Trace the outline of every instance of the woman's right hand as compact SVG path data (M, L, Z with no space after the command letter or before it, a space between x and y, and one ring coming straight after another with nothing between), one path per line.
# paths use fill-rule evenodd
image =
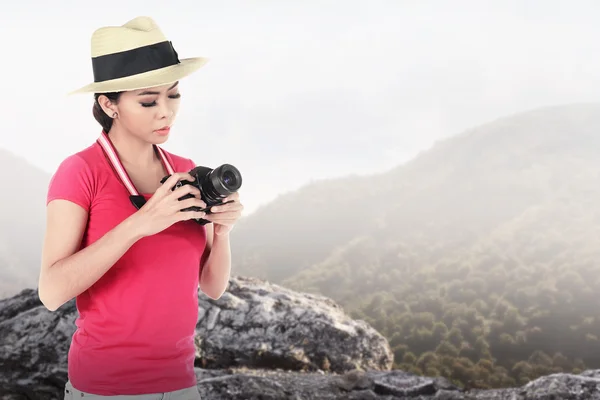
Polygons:
M201 199L201 194L196 186L191 184L183 185L173 190L171 189L181 180L193 181L196 179L188 173L173 173L156 191L150 199L132 216L135 220L136 231L143 237L155 234L167 228L177 222L190 219L203 218L206 212L200 211L180 211L183 209L195 206L203 209L206 205ZM195 197L182 200L178 200L187 194L191 194Z

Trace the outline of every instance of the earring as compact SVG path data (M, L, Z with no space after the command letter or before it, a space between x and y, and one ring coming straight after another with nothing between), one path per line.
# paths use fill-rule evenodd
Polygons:
M116 118L117 117L117 113L115 111L113 114L113 118Z

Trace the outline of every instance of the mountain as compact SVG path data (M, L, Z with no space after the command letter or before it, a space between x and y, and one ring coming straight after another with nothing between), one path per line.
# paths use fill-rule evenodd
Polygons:
M234 231L237 271L275 280L290 277L332 254L332 249L342 246L359 237L387 237L391 234L400 235L407 240L422 242L425 235L428 243L434 242L453 250L456 245L472 243L474 239L513 218L532 205L538 205L573 189L576 179L583 180L584 187L598 177L597 151L600 145L598 104L545 108L502 118L441 141L409 162L382 174L318 181L281 196L238 223Z
M515 387L552 373L576 373L600 367L600 311L596 306L600 283L600 189L600 135L600 104L579 104L543 108L500 118L442 141L410 161L384 173L314 182L292 193L288 193L239 222L232 234L233 273L269 280L297 291L326 295L343 306L355 318L365 320L385 336L392 347L395 368L422 375L447 377L457 384L478 388ZM47 181L15 157L1 153L6 196L1 216L0 258L3 290L35 286L43 226L43 203Z
M366 319L388 338L394 348L396 367L433 376L439 374L469 385L487 387L514 386L551 372L576 372L600 366L599 338L600 312L595 305L600 286L600 117L600 104L577 104L537 109L500 118L441 141L410 161L384 173L317 182L282 196L240 222L232 234L235 273L256 276L294 289L330 296L357 317ZM507 372L483 377L476 373L478 367L489 363Z
M3 195L0 210L0 298L15 294L25 287L36 287L38 277L45 222L45 198L50 175L33 165L23 158L5 150L0 149L0 179Z

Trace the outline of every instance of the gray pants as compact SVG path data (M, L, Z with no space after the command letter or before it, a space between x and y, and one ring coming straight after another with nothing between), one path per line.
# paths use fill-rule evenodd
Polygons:
M70 381L66 382L64 400L87 399L91 400L102 399L127 400L202 400L198 390L196 386L170 392L134 395L122 395L108 396L92 394L75 389L72 385Z

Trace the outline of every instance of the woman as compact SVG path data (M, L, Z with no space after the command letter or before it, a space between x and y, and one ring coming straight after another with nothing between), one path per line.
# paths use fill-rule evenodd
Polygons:
M226 199L234 202L212 208L210 215L200 211L180 211L188 206L206 207L195 185L175 186L180 179L195 180L187 172L195 166L190 159L167 152L159 146L167 140L180 103L179 80L205 65L206 58L178 59L177 54L151 18L139 17L121 26L99 28L92 36L92 58L94 82L74 92L95 93L93 115L102 128L98 141L63 160L50 182L47 200L47 223L39 282L39 298L49 310L54 310L75 297L79 314L68 357L68 381L65 388L65 399L85 397L127 395L126 399L200 399L194 368L194 336L198 313L198 288L215 300L226 290L231 267L229 233L243 210L237 192ZM212 223L202 225L193 220L205 218ZM193 194L193 198L178 200L186 194ZM161 178L171 175L161 186Z

